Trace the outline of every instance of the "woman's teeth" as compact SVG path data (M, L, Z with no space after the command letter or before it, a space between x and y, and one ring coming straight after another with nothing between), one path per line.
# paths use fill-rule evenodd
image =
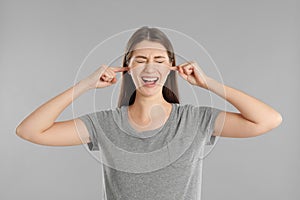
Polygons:
M152 84L156 82L159 78L157 77L142 77L142 79L145 83Z

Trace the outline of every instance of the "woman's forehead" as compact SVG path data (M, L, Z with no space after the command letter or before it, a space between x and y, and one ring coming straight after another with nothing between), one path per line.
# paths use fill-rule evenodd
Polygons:
M161 54L166 53L166 49L161 43L157 42L156 42L145 40L142 41L136 44L133 50L134 50L134 53L146 53L148 54L153 53L157 53Z
M166 49L161 49L149 47L150 48L141 48L133 50L133 54L131 55L136 56L151 56L149 55L158 56L167 56L167 52Z

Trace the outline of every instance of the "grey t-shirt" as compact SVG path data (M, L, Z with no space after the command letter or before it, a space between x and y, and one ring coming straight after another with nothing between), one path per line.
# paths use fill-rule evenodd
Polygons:
M212 135L215 120L221 109L205 106L196 106L189 104L183 105L173 103L170 115L164 125L153 130L139 132L132 127L128 120L127 106L123 106L119 108L103 110L83 115L79 117L87 127L91 142L87 144L90 151L100 151L103 157L103 168L106 198L109 200L154 200L167 200L171 199L182 200L199 200L201 197L201 180L202 160L199 155L203 152L204 145L213 145L216 137Z

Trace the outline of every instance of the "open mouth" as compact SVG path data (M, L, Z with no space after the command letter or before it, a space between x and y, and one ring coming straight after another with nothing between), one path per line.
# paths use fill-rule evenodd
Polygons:
M150 85L155 84L158 80L160 78L156 77L150 77L145 76L141 77L143 81L146 85Z

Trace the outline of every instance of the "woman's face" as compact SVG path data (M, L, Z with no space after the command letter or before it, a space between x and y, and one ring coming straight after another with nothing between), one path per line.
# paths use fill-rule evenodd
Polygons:
M129 62L130 73L134 83L138 92L148 96L161 92L161 90L165 82L170 71L169 66L170 68L171 64L166 50L164 46L157 42L153 42L145 40L136 45L132 54L132 56Z

